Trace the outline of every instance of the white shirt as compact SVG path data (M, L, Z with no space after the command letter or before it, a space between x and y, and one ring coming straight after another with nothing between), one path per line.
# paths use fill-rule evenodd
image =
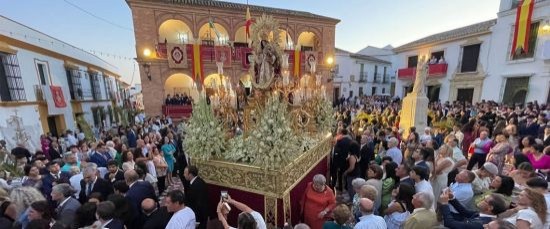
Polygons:
M197 177L194 177L190 182L190 184L193 184L194 180L195 181Z
M78 141L77 138L75 138L73 134L68 134L67 136L68 146L73 146L73 145L77 146L78 145Z
M455 199L459 201L466 209L472 210L474 209L473 202L473 197L474 193L473 191L472 184L470 183L454 183L450 185L450 190L451 190L453 194ZM454 206L450 206L450 210L454 213L459 213L452 207Z
M530 208L520 210L518 213L510 217L505 219L507 221L515 225L517 221L518 220L522 220L526 221L530 223L530 228L544 228L541 220L533 209L534 208L528 207Z
M69 179L70 183L70 185L74 188L75 192L75 196L77 196L78 197L81 190L80 182L83 178L83 174L81 173L77 173L79 174L74 175Z
M194 212L188 207L184 207L184 208L175 213L171 218L166 227L166 229L195 229L196 225L196 218Z
M368 214L370 215L364 215L360 217L359 218L359 222L355 225L354 229L386 229L387 227L385 220L381 217L373 214Z
M432 206L432 210L436 209L435 208L435 204L438 202L435 199L432 186L431 187L431 183L425 180L421 180L420 182L415 183L415 189L417 193L419 192L423 192L431 196L433 202Z

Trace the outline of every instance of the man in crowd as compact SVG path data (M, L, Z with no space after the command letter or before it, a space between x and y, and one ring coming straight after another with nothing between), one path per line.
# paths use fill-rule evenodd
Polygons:
M402 161L403 157L403 155L401 151L397 146L398 146L398 142L397 138L393 137L389 139L388 144L388 148L389 148L386 153L386 155L391 157L393 161L394 162L398 165L400 165Z
M473 209L473 195L474 195L473 191L472 182L475 178L474 173L468 170L462 170L456 177L456 182L449 187L451 192L452 192L455 199L463 205L466 209L471 210ZM457 210L451 207L451 212L455 214L452 214L456 216L458 221L464 218L457 214L458 212Z
M404 164L400 164L396 169L396 174L400 179L399 183L402 184L408 184L414 187L414 182L409 175L411 170L411 168L406 164L408 163L402 163Z
M484 225L497 218L498 214L506 211L506 206L504 198L501 194L495 193L486 196L478 205L480 212L476 212L465 208L457 199L451 199L452 195L452 192L445 192L441 194L439 202L442 204L440 208L443 218L444 226L453 229L462 229L466 228L479 229L483 229ZM452 213L451 214L449 203L458 211L458 215L464 220L456 220Z
M200 222L199 229L205 229L208 218L208 189L207 185L202 178L198 177L198 168L195 166L188 166L184 171L184 176L187 182L189 182L187 185L186 192L188 199L189 206L195 213L198 222Z
M158 205L153 199L147 198L142 201L141 206L143 210L144 216L144 220L143 229L148 229L165 228L170 220L172 214L168 212L167 207L158 207Z
M80 186L81 190L79 197L80 202L83 203L87 202L89 198L92 193L100 193L104 200L113 192L112 186L110 182L98 176L99 173L96 167L88 166L83 169L83 178L80 182Z
M428 194L424 192L417 192L413 197L412 203L415 209L414 209L413 213L409 216L405 222L404 227L406 229L418 229L431 228L438 224L436 214L433 210L431 210L434 201L433 196Z
M385 222L384 218L380 217L381 216L374 215L374 203L373 201L366 198L361 198L360 197L359 202L360 211L362 215L363 216L359 217L359 222L355 225L354 229L383 229L387 228L386 222Z
M413 167L410 173L410 178L414 181L416 193L418 193L422 192L429 196L432 201L430 203L434 204L433 205L430 209L435 210L434 196L433 189L430 182L428 182L429 175L427 170L422 167L417 165Z
M184 204L185 196L183 192L179 190L174 190L169 192L165 199L168 212L172 213L174 214L166 226L166 229L195 229L196 225L196 220L195 213L188 207Z

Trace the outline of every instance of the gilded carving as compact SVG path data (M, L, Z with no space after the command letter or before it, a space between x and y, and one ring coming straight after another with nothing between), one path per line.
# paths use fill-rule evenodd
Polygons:
M289 193L291 189L295 187L312 168L315 165L328 155L330 151L331 143L330 138L326 138L319 142L319 144L303 154L294 161L282 169L277 171L273 170L266 170L259 167L217 160L202 161L198 160L194 160L196 165L201 169L201 176L209 183L272 197L277 198L284 198L285 193Z
M277 198L265 196L264 199L264 206L265 210L264 217L267 228L271 229L275 229L277 224Z
M291 209L290 193L286 193L283 198L283 208L284 218L284 222L288 222L290 225L291 219Z

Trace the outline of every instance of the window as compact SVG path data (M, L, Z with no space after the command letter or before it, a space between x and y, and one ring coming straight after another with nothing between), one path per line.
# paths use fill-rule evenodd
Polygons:
M529 82L530 78L526 76L527 77L521 77L507 78L506 81L504 92L504 94L502 98L502 102L505 104L516 104L521 103L521 104L525 103L525 101L527 97L527 93L529 89Z
M531 24L529 35L528 48L528 52L523 52L517 49L512 58L514 60L527 58L531 58L534 56L536 45L537 38L539 27L540 22L535 22Z
M479 57L480 47L481 44L475 44L473 45L463 46L463 51L460 71L463 73L466 72L476 72L477 70L478 61Z
M82 100L83 98L83 94L81 82L81 74L80 70L76 69L68 69L67 67L66 72L67 79L69 86L72 101L73 100Z
M382 94L385 94L385 88L382 88Z
M434 57L435 57L438 62L443 56L444 58L444 51L437 51L439 52L435 52L431 53L431 57L429 58Z
M18 62L16 55L4 53L0 53L0 99L3 101L25 101L26 97L24 87Z
M371 95L375 95L376 94L376 90L377 88L376 87L372 87Z
M105 77L104 78L104 85L106 93L106 98L107 100L111 99L111 90L112 92L111 86L111 82L109 78Z
M418 58L418 56L411 56L409 57L408 58L408 68L413 68L417 66Z
M90 72L90 82L92 90L92 96L94 100L100 100L101 98L101 93L99 81L99 76L97 72Z
M359 96L363 96L363 94L364 96L363 87L359 87Z
M37 63L38 74L40 79L40 84L43 85L47 85L47 78L46 73L47 75L47 70L45 64L41 63Z
M385 83L389 80L386 79L387 75L387 68L388 67L384 66L383 73L383 83Z

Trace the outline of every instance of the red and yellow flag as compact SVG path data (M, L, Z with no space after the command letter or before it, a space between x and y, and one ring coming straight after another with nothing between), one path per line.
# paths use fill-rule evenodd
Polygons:
M301 71L300 73L301 67L301 52L299 47L297 46L294 51L294 76L299 79L300 77Z
M250 38L250 27L252 24L252 19L250 13L249 7L247 7L246 10L246 20L245 25L246 37L249 38Z
M200 82L201 86L203 83L204 77L203 73L202 62L201 48L199 43L195 42L193 45L193 66L192 70L194 79L195 77L195 82Z
M522 0L518 6L517 11L516 19L514 36L511 55L517 54L515 53L519 51L522 53L527 53L529 49L529 38L531 25L531 21L534 4L536 0Z

